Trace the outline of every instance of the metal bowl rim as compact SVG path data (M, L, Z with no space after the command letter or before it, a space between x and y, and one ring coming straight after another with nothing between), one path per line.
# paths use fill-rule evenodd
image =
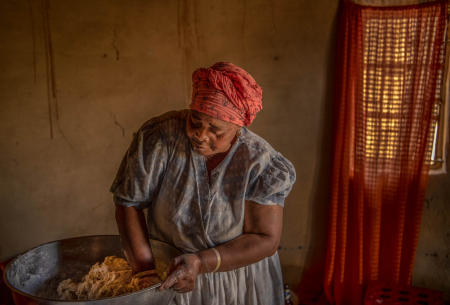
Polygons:
M3 280L6 284L8 288L14 292L26 297L39 300L46 301L54 302L75 303L90 302L95 301L99 301L111 299L115 299L129 296L131 295L140 294L147 291L154 290L155 288L154 286L148 287L137 291L119 295L118 296L87 300L64 300L41 297L29 294L19 290L11 285L7 279L7 272L9 269L10 265L23 255L37 248L50 244L58 242L79 239L99 237L120 237L120 235L114 234L103 234L101 235L90 235L80 236L62 239L52 241L41 244L31 248L27 251L23 252L7 263L3 273ZM160 242L165 243L178 250L178 249L165 242L157 240ZM173 290L170 287L169 290Z

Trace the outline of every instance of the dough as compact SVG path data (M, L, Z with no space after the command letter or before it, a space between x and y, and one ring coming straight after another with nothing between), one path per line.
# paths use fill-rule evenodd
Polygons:
M143 289L161 281L165 279L166 275L165 271L166 265L161 262L156 262L156 268L158 276L154 275L151 278L145 277L141 279L133 276L131 267L125 259L113 256L107 256L102 263L97 262L91 267L89 272L84 276L81 282L75 282L70 278L60 282L57 288L57 292L60 299L65 300L90 300L121 295Z

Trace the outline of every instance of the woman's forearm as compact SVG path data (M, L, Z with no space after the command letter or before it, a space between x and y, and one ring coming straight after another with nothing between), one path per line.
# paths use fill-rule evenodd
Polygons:
M275 253L279 245L281 236L283 207L279 206L265 206L251 202L246 202L244 233L236 238L214 248L219 252L221 261L220 268L216 271L227 271L245 266L256 262ZM210 272L214 270L219 262L215 251L211 249L207 249L197 253L201 261L200 273Z
M175 258L172 263L172 267L170 273L159 289L163 290L172 287L178 292L184 292L191 291L195 286L195 280L198 274L216 271L227 271L252 264L264 258L273 254L276 250L278 244L276 236L257 233L244 233L244 234L228 242L216 247L215 250L211 249L207 249L193 254L184 254ZM220 253L220 266L216 253Z
M246 233L222 245L215 247L219 252L221 259L220 268L216 271L227 271L239 268L256 262L264 258L272 255L276 252L279 242L268 236L260 234L256 234ZM217 266L217 257L215 251L211 249L207 249L197 253L202 263L200 271L202 273L212 272Z
M207 273L217 271L227 271L248 265L256 262L275 253L281 237L283 207L275 205L271 206L258 204L247 200L245 207L243 234L234 239L210 249L206 249L193 254L184 254L175 258L172 263L173 267L169 275L160 288L162 290L172 287L179 292L184 292L191 291L195 285L195 279L199 273Z
M137 209L133 207L126 207L118 205L116 207L116 221L121 238L122 244L128 261L132 267L134 272L138 272L154 268L153 256L149 242L145 219L145 216L142 210Z

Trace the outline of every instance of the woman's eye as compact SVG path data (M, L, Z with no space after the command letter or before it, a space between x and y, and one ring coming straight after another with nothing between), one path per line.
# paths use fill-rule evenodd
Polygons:
M195 129L197 129L201 127L201 124L199 123L194 123L192 120L192 118L189 122L191 127Z
M224 133L216 131L212 131L212 132L216 137L217 138L222 138L224 134Z

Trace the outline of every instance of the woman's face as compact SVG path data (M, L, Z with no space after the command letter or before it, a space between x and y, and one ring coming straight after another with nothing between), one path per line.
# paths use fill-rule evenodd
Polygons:
M187 119L186 128L186 133L191 142L193 149L198 153L206 157L209 157L215 154L225 152L229 149L240 127L232 123L226 122L196 111L192 110L191 109Z

